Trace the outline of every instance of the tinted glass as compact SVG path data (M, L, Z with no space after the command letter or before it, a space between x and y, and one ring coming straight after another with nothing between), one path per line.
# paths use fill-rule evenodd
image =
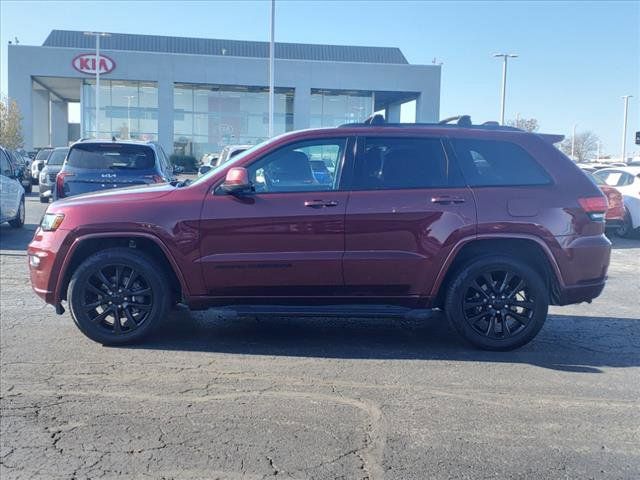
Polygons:
M50 153L51 153L52 149L41 149L37 154L35 158L37 160L46 160Z
M8 157L5 153L4 151L0 151L0 174L5 175L3 176L8 176L12 175L13 171L10 164Z
M48 166L49 165L62 165L66 156L68 152L68 149L64 149L62 150L54 150L49 157L47 161Z
M140 169L145 170L152 169L155 164L155 159L153 150L147 146L110 143L102 144L89 143L85 144L79 144L73 147L68 155L67 165L78 168L95 169Z
M496 186L519 185L543 185L551 183L550 178L538 163L523 149L514 143L489 140L470 140L452 139L455 152L467 183L471 186Z
M345 147L346 139L319 139L313 141L301 142L284 147L262 158L251 165L248 169L250 179L254 186L257 193L278 192L325 191L338 189L338 172L340 163ZM325 166L318 168L318 162Z
M364 145L360 148L353 181L355 189L364 190L433 188L450 186L452 182L449 166L440 138L386 138L370 137L363 140Z

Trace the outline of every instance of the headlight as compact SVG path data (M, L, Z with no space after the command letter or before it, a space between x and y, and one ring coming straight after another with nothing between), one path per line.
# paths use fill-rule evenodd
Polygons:
M55 231L61 224L64 218L64 214L46 213L43 217L40 226L44 231Z
M40 183L41 182L46 182L47 177L47 173L44 171L42 171L39 176Z

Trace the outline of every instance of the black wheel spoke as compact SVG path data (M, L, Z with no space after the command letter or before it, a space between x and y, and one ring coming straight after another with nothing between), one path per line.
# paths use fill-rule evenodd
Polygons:
M91 292L97 295L103 296L107 293L93 285L89 284L87 284L87 289Z
M475 291L479 292L482 295L487 299L489 299L490 298L488 294L480 285L477 281L476 279L471 286L471 288Z
M84 308L88 310L92 310L101 305L103 305L108 302L107 301L106 299L100 299L100 300L87 304L84 305Z
M468 300L464 302L464 308L466 309L473 308L485 305L487 303L483 300Z
M115 306L114 311L114 322L113 327L115 335L116 334L120 334L122 331L120 320L119 308Z
M499 293L504 294L510 282L513 278L513 275L509 272L505 272L505 275L501 285L499 289Z
M494 285L494 281L490 273L486 273L482 275L491 293L497 293Z
M477 323L481 319L489 314L489 312L485 311L478 314L468 317L467 316L467 321L473 324Z
M136 303L129 303L128 305L133 308L135 308L139 310L148 311L151 309L151 305Z
M532 309L535 307L535 303L532 301L528 300L522 301L516 300L512 300L507 303L511 306L517 307L521 307L527 309Z
M508 294L508 298L514 298L517 293L521 291L524 287L525 285L524 280L520 279L520 280L515 288Z
M120 285L120 280L121 268L120 266L116 266L115 269L115 279L114 284L117 289Z
M111 283L107 278L102 271L101 269L97 274L99 279L103 285L104 286L110 290L112 289Z
M137 273L132 267L131 272L126 281L123 287L125 289L129 289L133 282L133 281L137 275Z
M135 329L138 325L130 311L130 307L124 307L123 310L125 314L127 320L126 325L131 330Z
M525 325L529 322L529 318L526 316L512 311L508 311L506 315L514 319L519 323L523 325Z
M133 291L131 291L131 295L134 296L142 296L149 295L151 294L151 290L150 288L146 288L144 289Z
M96 317L92 318L92 321L95 323L99 323L103 321L108 315L112 313L112 309L111 308L107 308L109 309L106 309L98 315Z
M485 336L491 336L491 334L495 332L495 323L496 318L495 315L491 315L491 317L489 319L488 327L485 333Z

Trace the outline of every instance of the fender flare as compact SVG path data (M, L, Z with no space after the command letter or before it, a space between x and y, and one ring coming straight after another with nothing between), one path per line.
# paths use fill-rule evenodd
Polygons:
M116 232L100 233L92 233L81 235L75 238L65 255L64 259L59 272L54 293L54 301L56 305L60 304L62 296L62 287L73 256L76 251L82 243L88 240L94 239L115 238L122 237L145 238L155 243L161 250L168 260L170 266L177 278L183 292L186 297L190 296L188 287L181 270L170 251L162 241L156 236L152 234L143 232L117 231Z
M555 279L562 289L565 285L560 269L555 258L548 245L540 238L532 235L520 234L481 234L479 235L468 236L459 240L454 246L446 258L440 269L435 281L429 294L430 298L436 298L439 292L445 277L458 254L464 246L472 242L480 240L488 240L497 239L508 240L512 239L533 241L541 248L547 259L553 271Z

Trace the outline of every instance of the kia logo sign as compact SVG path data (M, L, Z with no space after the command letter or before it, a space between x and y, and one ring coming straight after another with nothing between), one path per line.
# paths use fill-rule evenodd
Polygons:
M96 55L93 53L86 53L75 56L72 62L73 68L82 73L95 75L98 67L99 69L99 74L105 74L114 70L116 65L114 60L107 56L101 54L99 58L99 62L96 61Z

